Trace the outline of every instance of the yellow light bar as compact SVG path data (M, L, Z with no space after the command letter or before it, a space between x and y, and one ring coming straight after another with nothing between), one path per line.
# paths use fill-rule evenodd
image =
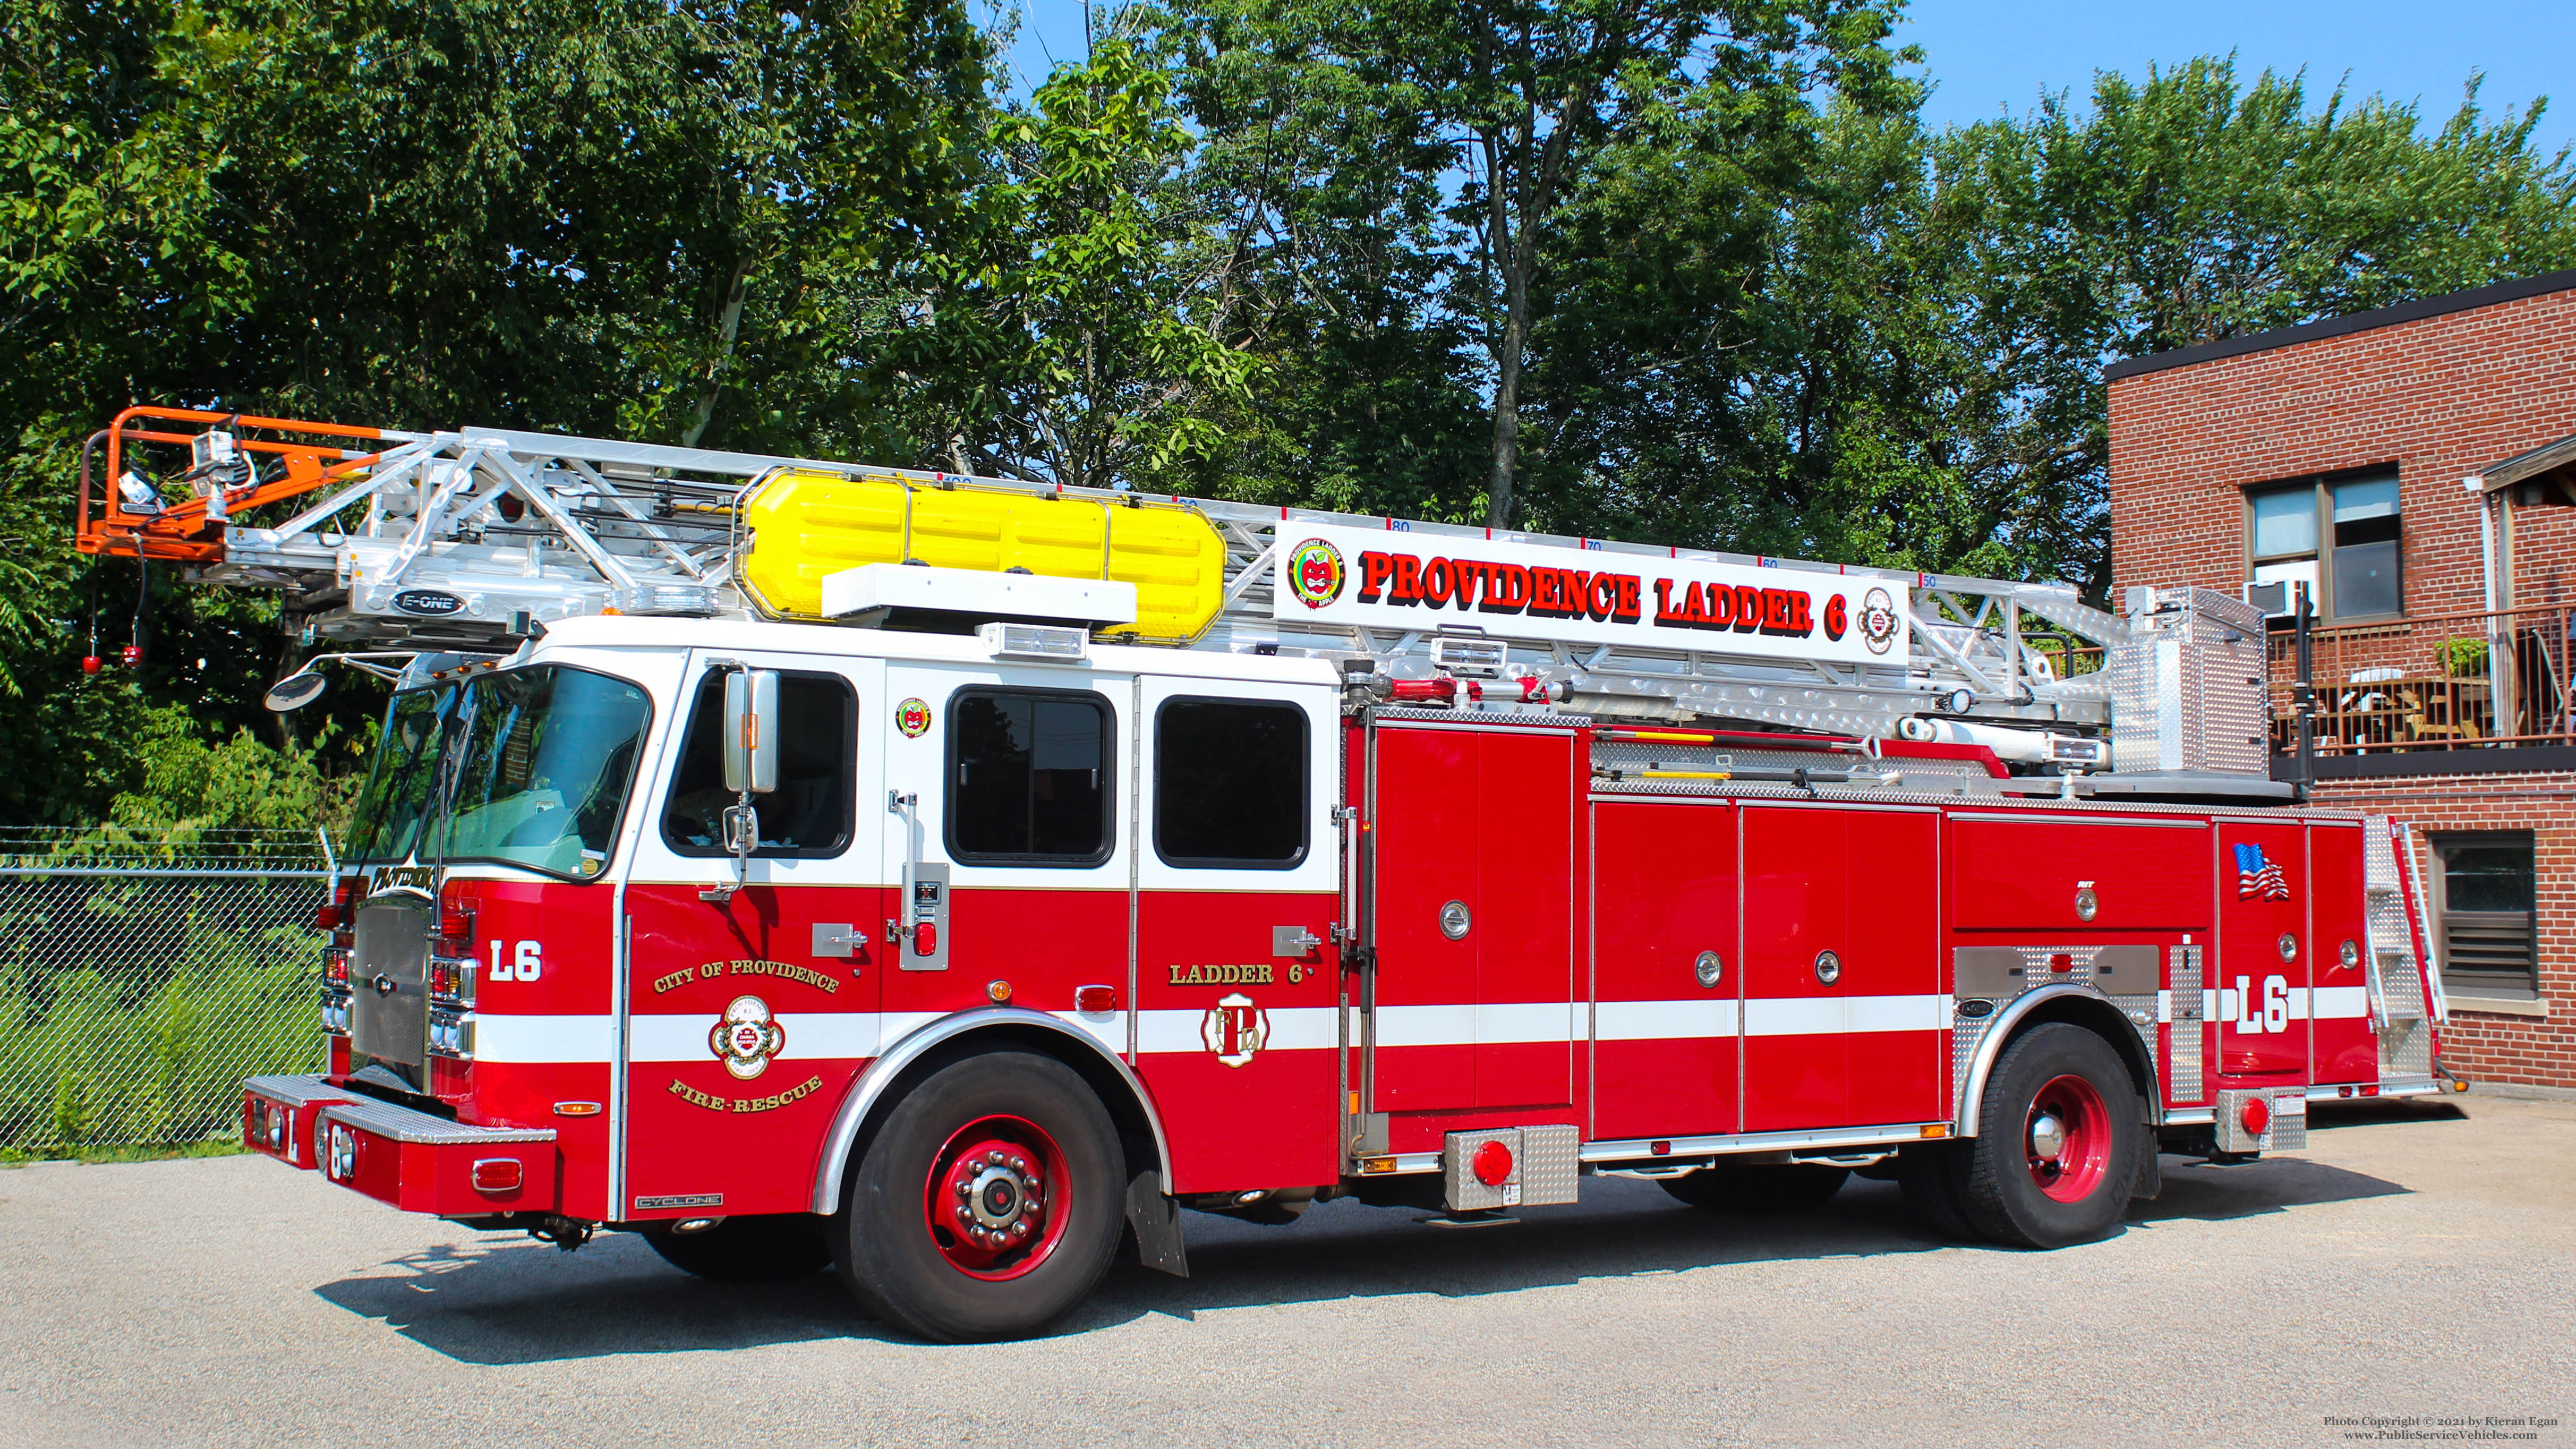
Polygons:
M1142 502L1131 504L967 485L946 487L788 468L769 475L743 500L742 517L751 537L740 579L768 612L784 617L821 618L823 577L867 564L918 561L931 566L1001 572L1016 567L1037 575L1127 582L1137 587L1138 621L1101 630L1103 634L1163 639L1193 639L1213 620L1221 604L1225 547L1205 517L1185 506Z

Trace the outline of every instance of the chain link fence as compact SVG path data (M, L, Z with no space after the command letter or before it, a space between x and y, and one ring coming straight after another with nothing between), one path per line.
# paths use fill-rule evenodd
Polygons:
M239 1082L254 1073L319 1071L323 1061L316 998L323 937L312 924L333 866L330 845L319 833L224 831L137 833L108 827L82 830L0 829L0 1100L0 1149L39 1154L77 1148L191 1143L229 1136L238 1130Z

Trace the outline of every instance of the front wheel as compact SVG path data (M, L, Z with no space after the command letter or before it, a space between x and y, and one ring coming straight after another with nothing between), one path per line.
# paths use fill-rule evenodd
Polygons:
M901 1099L866 1147L853 1182L841 1263L845 1282L866 1309L921 1337L945 1342L1027 1336L1070 1310L1097 1283L1117 1245L1123 1206L1122 1155L1113 1123L1091 1090L1074 1071L1054 1059L1019 1050L965 1056L935 1071Z
M1993 1069L1982 1102L1979 1135L1960 1160L1957 1205L1979 1234L2009 1247L2052 1248L2099 1239L2114 1230L2130 1198L2140 1159L2145 1112L2125 1067L2111 1046L2091 1031L2067 1023L2047 1023L2014 1040Z

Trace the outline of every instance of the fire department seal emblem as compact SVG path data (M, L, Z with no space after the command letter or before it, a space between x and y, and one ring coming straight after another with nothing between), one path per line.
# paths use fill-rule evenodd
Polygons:
M1320 608L1336 600L1343 589L1346 573L1343 558L1331 543L1318 539L1311 539L1299 545L1288 557L1285 567L1288 588L1295 598L1310 608Z
M1886 654L1892 645L1898 626L1898 619L1891 596L1885 589L1873 587L1864 596L1860 618L1861 629L1866 646L1873 654Z
M782 1051L786 1040L783 1027L774 1020L770 1008L757 996L745 995L733 999L708 1037L710 1049L736 1079L751 1080L764 1073L771 1057Z
M1207 1049L1228 1067L1240 1067L1251 1061L1265 1043L1269 1026L1266 1013L1247 996L1240 993L1228 993L1208 1009L1202 1021L1202 1037Z
M895 710L895 722L900 732L907 738L917 738L927 732L932 722L931 709L924 700L916 697L903 700Z

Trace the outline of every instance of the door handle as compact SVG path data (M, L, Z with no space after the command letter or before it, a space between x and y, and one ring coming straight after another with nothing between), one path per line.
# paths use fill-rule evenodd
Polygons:
M1285 958L1301 958L1324 944L1322 939L1300 925L1274 926L1272 938L1272 956Z

